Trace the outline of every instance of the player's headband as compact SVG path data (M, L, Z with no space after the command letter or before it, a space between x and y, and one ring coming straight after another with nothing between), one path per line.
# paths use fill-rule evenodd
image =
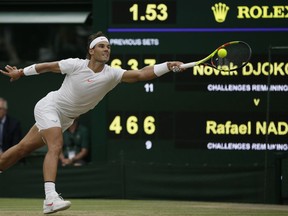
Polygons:
M108 39L106 37L102 36L96 38L90 43L89 48L91 49L98 43L104 41L109 43Z

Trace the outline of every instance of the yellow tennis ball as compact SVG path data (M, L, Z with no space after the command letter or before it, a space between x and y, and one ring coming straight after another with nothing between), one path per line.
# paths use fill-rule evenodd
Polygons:
M223 48L219 49L217 53L220 58L225 58L227 55L227 50Z

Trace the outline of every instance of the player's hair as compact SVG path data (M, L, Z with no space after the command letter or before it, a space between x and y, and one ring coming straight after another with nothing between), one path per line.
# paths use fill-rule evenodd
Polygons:
M90 44L94 39L98 37L103 36L107 38L107 36L103 33L100 31L96 32L98 33L93 34L88 37L87 49L87 53L86 57L87 59L91 59L91 55L90 55L89 51L90 47L89 49Z

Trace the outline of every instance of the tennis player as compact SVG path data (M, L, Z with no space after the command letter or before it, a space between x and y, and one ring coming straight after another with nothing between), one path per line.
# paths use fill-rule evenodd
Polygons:
M47 72L61 73L66 75L62 85L59 90L50 92L36 104L34 111L35 123L25 137L16 145L5 152L0 158L0 172L4 171L21 159L33 151L45 145L49 147L43 163L43 171L45 195L45 199L43 205L43 210L44 214L48 214L67 209L71 206L71 201L66 201L56 192L55 185L59 156L61 152L63 143L62 133L73 123L74 119L94 108L108 92L121 82L134 83L132 82L151 80L161 76L171 71L173 67L178 67L183 63L176 61L163 63L152 66L147 66L139 70L126 70L119 68L112 68L106 64L110 57L110 47L109 40L101 31L90 36L88 40L88 46L87 59L72 58L59 61L34 64L21 69L7 65L4 70L0 70L1 73L11 78L10 81L14 81L24 76L37 75Z

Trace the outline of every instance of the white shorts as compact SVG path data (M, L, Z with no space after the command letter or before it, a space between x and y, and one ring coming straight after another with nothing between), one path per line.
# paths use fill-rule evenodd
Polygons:
M71 126L74 120L73 118L70 118L63 115L56 107L53 101L53 98L48 93L48 95L40 100L36 105L34 109L34 115L36 123L37 128L38 127L39 131L42 130L54 127L61 127L63 132Z

